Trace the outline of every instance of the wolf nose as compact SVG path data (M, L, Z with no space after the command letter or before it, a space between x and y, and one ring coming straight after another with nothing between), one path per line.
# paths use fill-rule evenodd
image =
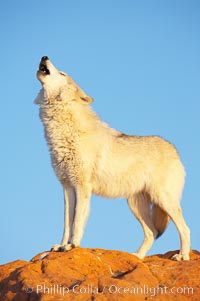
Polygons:
M49 60L48 56L43 56L41 59L41 61L44 61Z

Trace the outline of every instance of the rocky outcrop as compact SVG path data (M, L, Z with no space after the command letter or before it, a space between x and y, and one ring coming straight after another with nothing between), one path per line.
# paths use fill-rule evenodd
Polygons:
M143 261L128 253L117 251L113 251L98 249L89 249L77 248L67 252L44 252L34 257L30 262L19 260L0 266L0 301L42 301L53 300L57 301L64 300L79 300L116 301L125 300L138 301L142 300L153 301L183 301L187 300L200 301L200 253L196 251L191 251L191 261L186 261L178 262L170 260L171 256L177 252L173 251L163 255L147 256Z

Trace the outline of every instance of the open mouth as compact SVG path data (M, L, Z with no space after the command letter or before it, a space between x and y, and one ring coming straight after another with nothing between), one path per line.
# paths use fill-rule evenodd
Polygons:
M50 72L48 68L47 67L45 62L41 62L39 66L39 71L46 75L50 74Z

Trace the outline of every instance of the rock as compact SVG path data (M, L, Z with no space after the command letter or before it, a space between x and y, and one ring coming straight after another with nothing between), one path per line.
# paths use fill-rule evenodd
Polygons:
M123 300L140 301L146 300L147 301L183 301L187 300L200 301L200 253L197 251L191 251L191 260L178 262L170 260L171 256L178 251L169 252L164 255L157 255L145 257L143 261L128 253L117 251L113 251L98 249L89 249L77 248L67 252L44 252L34 257L30 262L19 260L0 266L0 301L46 301L54 300L59 301L63 300L106 301L119 301Z

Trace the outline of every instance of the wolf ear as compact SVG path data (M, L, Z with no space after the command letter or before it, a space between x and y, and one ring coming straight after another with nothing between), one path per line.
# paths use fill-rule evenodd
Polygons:
M92 98L89 96L80 88L79 87L74 81L71 77L67 76L68 85L73 92L74 99L72 100L77 101L85 104L89 104L88 105L94 101L93 98Z
M75 95L76 93L76 100L83 102L81 103L89 104L93 102L95 100L89 96L79 88L76 92Z

